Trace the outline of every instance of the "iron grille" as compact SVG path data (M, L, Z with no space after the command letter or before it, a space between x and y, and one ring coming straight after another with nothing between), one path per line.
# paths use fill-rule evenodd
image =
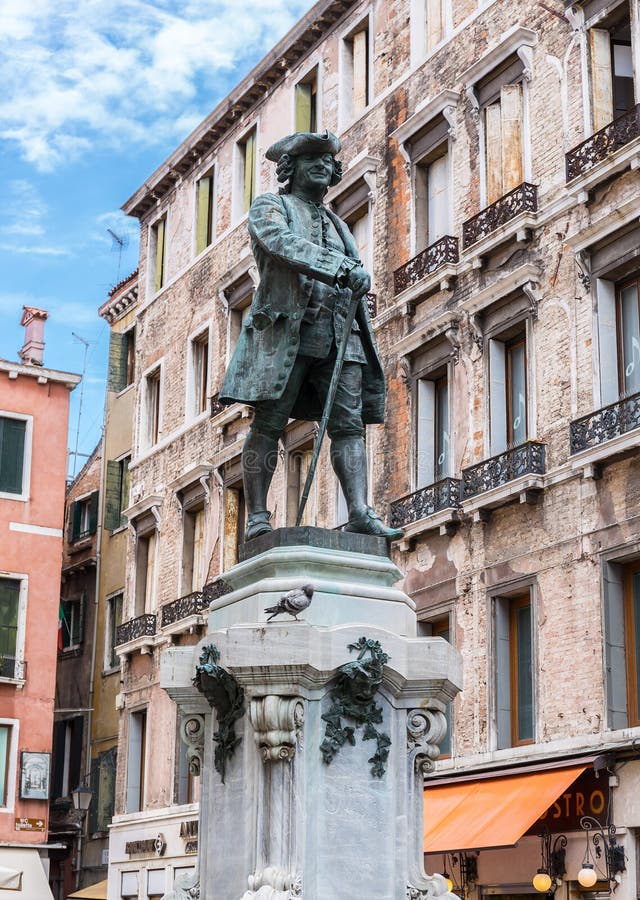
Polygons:
M529 474L545 474L545 444L533 441L527 442L462 470L462 497L467 499L497 487L505 485L519 477Z
M574 454L612 439L640 427L640 393L636 393L571 422L570 427L570 453Z
M208 607L208 603L206 600L202 591L195 591L163 606L161 612L161 623L162 627L172 624L190 616L194 615Z
M447 235L432 244L394 272L394 290L397 295L408 287L415 284L447 263L457 263L459 259L458 238Z
M640 104L636 106L617 118L568 152L565 157L567 182L587 173L596 164L640 135Z
M142 636L153 636L156 632L156 614L144 614L123 623L117 627L116 634L116 645L121 645Z
M219 414L225 409L225 405L219 401L219 393L215 393L210 399L210 416L213 417Z
M390 515L391 527L398 528L421 520L441 510L458 507L460 503L460 479L446 478L424 487L393 502L390 507Z
M537 212L537 186L529 183L524 182L473 217L467 220L463 225L463 249L467 248L488 235L501 226L507 223L523 212Z

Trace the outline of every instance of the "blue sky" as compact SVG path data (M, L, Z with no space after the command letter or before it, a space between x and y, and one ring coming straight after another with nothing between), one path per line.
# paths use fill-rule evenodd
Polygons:
M45 331L45 366L81 373L85 347L73 334L89 342L78 450L88 454L99 439L103 410L109 327L96 313L111 287L137 266L138 224L120 213L120 205L302 15L314 4L308 0L171 0L0 0L0 83L4 86L0 99L0 317L0 357L15 360L24 334L19 324L23 304L46 308L50 315ZM69 446L75 448L81 385L72 394ZM119 254L107 228L125 239L126 248Z

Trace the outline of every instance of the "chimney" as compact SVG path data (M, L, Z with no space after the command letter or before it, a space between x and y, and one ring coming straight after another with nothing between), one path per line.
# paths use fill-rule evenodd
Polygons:
M44 324L48 316L47 311L29 306L23 306L23 312L21 323L25 328L24 344L18 355L26 365L43 366L44 336Z

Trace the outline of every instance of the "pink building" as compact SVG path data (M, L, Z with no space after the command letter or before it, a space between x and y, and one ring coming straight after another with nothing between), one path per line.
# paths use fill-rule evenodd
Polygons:
M20 363L0 359L0 898L16 896L16 889L25 900L43 900L52 896L47 881L50 847L46 844L56 668L69 405L69 395L81 379L78 375L43 368L45 311L25 306L22 323L26 328Z

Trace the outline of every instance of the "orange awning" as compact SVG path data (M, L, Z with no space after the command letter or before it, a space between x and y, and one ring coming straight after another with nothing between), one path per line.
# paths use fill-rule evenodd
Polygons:
M427 787L424 792L424 852L429 853L513 846L522 836L587 767L583 765L518 775L512 775Z

